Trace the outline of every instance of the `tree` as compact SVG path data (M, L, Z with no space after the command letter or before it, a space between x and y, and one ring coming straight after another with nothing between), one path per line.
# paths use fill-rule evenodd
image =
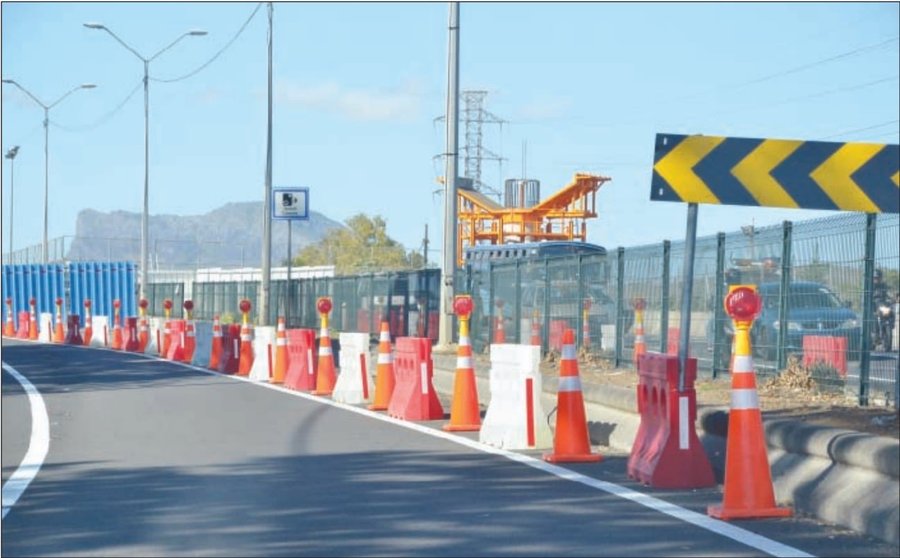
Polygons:
M362 213L351 217L345 221L346 227L329 231L321 241L304 247L292 261L292 265L303 266L334 265L337 274L344 275L379 271L417 269L422 267L422 256L414 251L407 252L403 246L388 236L386 230L386 221L380 216L372 217Z

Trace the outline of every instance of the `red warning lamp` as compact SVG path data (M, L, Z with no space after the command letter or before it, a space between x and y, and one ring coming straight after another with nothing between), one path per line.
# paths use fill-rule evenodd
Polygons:
M186 311L190 312L193 310L194 306L193 302L189 299L184 301L183 306Z
M642 298L635 298L632 302L634 310L639 311L643 311L646 307L646 299Z
M32 306L36 305L36 299L32 297L31 299L30 297L29 304Z
M473 310L473 303L471 295L459 295L454 298L453 307L455 314L462 318L468 318Z
M173 304L171 299L165 299L163 303L163 306L165 310L171 310Z
M139 304L140 308L145 309L149 306L149 302L147 299L143 298L141 300L140 298Z
M113 302L113 306L115 309L119 309L121 304L119 300L117 299L116 298Z
M55 301L56 305L58 305L58 306L63 304L63 300L61 297L57 297Z
M249 300L243 298L239 304L239 308L241 312L245 314L251 311L251 304Z
M322 314L327 314L331 311L332 307L332 303L330 297L320 297L317 301L317 310Z
M731 318L737 321L752 321L759 313L761 309L761 300L754 288L744 286L733 288L726 297L724 302L725 310Z
M12 303L12 299L8 297L6 299L6 303L7 305L11 305Z
M583 309L587 311L591 309L592 302L590 298L586 298L583 303Z
M89 299L85 299L84 303L84 307L88 309L91 308L91 300Z

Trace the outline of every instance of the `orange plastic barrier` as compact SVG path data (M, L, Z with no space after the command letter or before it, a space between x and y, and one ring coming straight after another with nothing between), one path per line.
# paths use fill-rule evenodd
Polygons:
M16 338L21 339L29 339L30 335L30 330L31 324L30 319L30 315L28 311L19 311L19 324L18 328L16 332Z
M311 329L289 329L286 333L287 337L288 363L283 384L287 388L299 391L309 392L315 389L316 377L316 364L317 360L314 356L315 344L315 331Z
M840 336L827 336L803 335L803 365L807 367L820 363L833 367L843 378L847 373L847 351L848 347L847 338Z
M15 334L15 328L13 318L12 305L12 301L11 297L6 299L7 311L7 317L3 333L4 336L13 337Z
M697 372L697 359L688 358L683 391L679 392L678 356L651 352L643 355L639 361L637 395L640 425L633 444L627 467L628 476L656 488L696 488L713 486L716 482L711 465L696 433L695 426L697 411L694 384Z
M223 337L218 314L215 314L213 320L212 335L210 357L208 365L208 368L212 370L219 370L223 347Z
M166 359L183 363L185 355L184 351L185 343L185 320L177 319L169 321L169 342L168 351L165 357Z
M432 384L433 372L433 364L431 356L431 339L424 338L400 337L396 340L394 365L395 377L395 386L387 410L388 414L396 418L414 421L435 420L443 418L443 409Z

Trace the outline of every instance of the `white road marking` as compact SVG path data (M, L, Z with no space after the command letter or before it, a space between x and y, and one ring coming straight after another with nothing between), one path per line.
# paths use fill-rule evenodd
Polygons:
M2 363L2 367L21 384L28 397L31 410L31 435L28 449L20 465L2 487L2 518L5 518L10 510L16 503L40 469L49 450L49 421L45 404L41 395L35 387L23 376L17 371L6 363Z

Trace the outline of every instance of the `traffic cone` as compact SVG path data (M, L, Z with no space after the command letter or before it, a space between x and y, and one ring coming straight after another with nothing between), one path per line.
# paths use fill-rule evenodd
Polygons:
M582 346L586 349L590 347L590 331L589 318L590 300L585 300L584 303L582 325Z
M12 301L11 297L6 299L7 311L7 317L3 335L9 337L15 337L15 329L13 317L12 305Z
M85 299L84 303L85 313L85 326L83 334L83 346L89 346L91 342L92 336L92 326L91 307L91 303L90 299Z
M57 298L56 301L57 312L56 313L56 323L54 332L53 343L63 343L65 340L65 334L63 326L62 311L62 306L63 302L62 298Z
M186 300L183 304L186 314L183 362L191 364L196 347L195 325L192 317L193 303L191 300Z
M496 319L496 327L493 338L493 343L501 344L506 342L504 324L503 314L502 310L503 306L502 301L498 301L497 305L498 309L498 313Z
M329 298L322 296L317 304L321 317L320 342L318 356L318 369L316 383L316 389L311 393L314 395L332 395L336 381L336 376L332 351L332 347L328 329L328 313L331 308L331 303Z
M590 442L576 354L574 329L566 329L563 334L558 395L556 428L553 453L543 455L544 460L552 463L569 462L596 462L602 459L602 455L590 453Z
M541 326L539 317L539 313L536 308L533 312L530 345L542 346L541 337Z
M369 410L387 410L394 389L395 381L392 350L390 340L389 325L387 321L382 321L379 341L376 371L374 400L373 404L369 406Z
M273 371L272 377L270 379L270 383L283 383L287 371L288 361L288 354L285 321L284 317L278 317L276 333L276 346Z
M644 334L643 317L644 304L643 299L637 299L634 304L635 312L635 317L634 328L635 332L634 339L633 362L635 369L637 369L639 360L641 355L646 354L646 346Z
M171 329L170 321L171 309L173 304L170 299L165 299L163 303L164 313L164 324L162 344L161 346L158 339L158 348L161 347L160 356L166 358L169 352Z
M734 353L732 371L732 395L728 423L723 500L722 505L708 506L707 515L723 520L776 517L788 517L792 515L791 507L776 507L764 432L758 398L749 331L755 315L748 319L734 319ZM758 295L750 287L738 286L740 296ZM733 289L728 298L735 294Z
M146 309L150 303L143 297L139 302L139 311L138 342L138 352L144 353L149 343L149 326L146 315Z
M214 315L212 333L212 343L208 368L212 370L218 371L220 367L220 362L223 348L222 345L223 342L219 314Z
M117 298L113 303L114 311L114 321L113 336L111 348L114 350L123 350L123 333L121 324L119 311L120 307L120 302Z
M29 338L31 340L37 340L39 332L38 331L38 326L36 314L36 300L32 297L29 302L30 302Z
M249 300L245 299L240 302L240 308L243 315L243 319L240 336L240 353L238 370L237 375L242 376L248 376L252 366L254 357L252 347L252 328L249 322L249 313L251 306Z
M456 370L454 377L454 390L451 405L450 421L442 428L447 431L476 431L481 429L481 422L476 382L473 368L472 349L469 337L469 315L459 315L460 328Z

